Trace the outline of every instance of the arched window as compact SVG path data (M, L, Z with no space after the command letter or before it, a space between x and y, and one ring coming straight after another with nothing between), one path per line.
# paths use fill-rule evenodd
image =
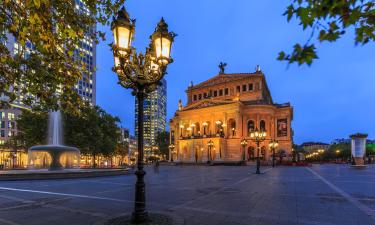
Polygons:
M264 120L261 120L260 123L260 129L261 131L265 131L266 129L266 124Z
M251 132L255 129L255 125L253 120L250 120L250 122L249 120L247 124L248 136L250 136L250 132Z

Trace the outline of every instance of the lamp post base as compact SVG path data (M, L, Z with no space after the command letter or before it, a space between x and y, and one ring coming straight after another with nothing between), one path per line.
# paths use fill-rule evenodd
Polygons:
M146 212L133 212L131 218L131 222L135 224L140 224L145 222L148 221L148 213Z

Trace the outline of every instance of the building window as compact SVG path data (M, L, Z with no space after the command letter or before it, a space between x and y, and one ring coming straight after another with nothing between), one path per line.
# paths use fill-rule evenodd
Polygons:
M15 118L15 117L14 113L8 113L8 120L14 120Z
M247 85L243 85L242 87L242 91L245 92L247 91Z
M1 128L5 128L5 121L1 121Z
M197 96L195 94L194 96L194 101L198 100L197 99Z
M219 96L222 96L223 94L223 90L219 90Z
M215 89L214 93L214 97L218 96L217 95L217 91Z
M199 100L203 99L202 98L202 94L199 94L198 97Z
M207 93L204 93L203 97L204 95L204 98L207 98Z
M250 132L254 131L255 127L255 124L253 120L250 120L250 122L249 120L247 124L248 136L250 136Z
M266 129L266 124L264 120L261 120L260 123L260 129L261 131L265 131Z
M225 95L228 95L229 94L228 89L229 88L225 88Z
M0 137L5 137L5 130L1 130L0 133Z
M249 91L253 91L253 83L252 83L248 85L248 89Z
M236 88L237 92L240 92L240 86L237 86Z

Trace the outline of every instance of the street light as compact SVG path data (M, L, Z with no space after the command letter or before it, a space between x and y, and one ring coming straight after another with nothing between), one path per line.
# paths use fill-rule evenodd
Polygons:
M256 174L260 174L260 143L264 141L266 136L266 131L264 130L259 131L257 127L255 130L251 131L250 136L256 143L257 147L257 161Z
M143 126L144 108L143 106L145 95L155 90L166 73L167 65L172 62L170 55L171 48L175 35L174 33L168 31L168 26L162 17L151 37L150 47L146 49L146 54L141 53L137 54L136 50L131 45L135 28L135 20L131 19L124 6L118 12L111 25L114 37L114 42L112 47L115 63L113 71L117 73L119 79L119 83L125 88L129 89L133 89L133 93L136 97L138 102L138 121L137 125L138 129L138 169L136 172L137 179L135 191L135 207L132 216L132 221L136 223L141 223L147 220L148 216L145 207L145 188L144 177L145 173L143 169L144 165L143 139Z
M278 146L278 141L274 139L272 139L269 144L270 149L271 147L272 153L272 167L275 167L275 150Z
M173 157L175 145L174 144L170 144L169 147L171 154L171 162L173 162Z
M214 142L211 140L209 140L208 143L208 150L207 155L208 159L207 163L210 163L211 159L211 149L214 145Z
M248 144L248 143L246 139L241 140L241 141L240 145L241 144L243 148L242 153L242 160L245 161L245 148Z
M336 161L338 161L340 152L342 151L339 150L334 151L336 152Z

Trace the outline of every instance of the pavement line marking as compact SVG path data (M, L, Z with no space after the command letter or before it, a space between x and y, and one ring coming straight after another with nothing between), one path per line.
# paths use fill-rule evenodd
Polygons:
M123 202L135 204L134 200L126 200L111 198L95 196L86 195L72 194L63 193L55 192L41 191L25 189L20 189L4 187L0 187L0 190L14 191L23 192L35 193L52 195L63 196L91 199L100 200L104 200L118 202L125 203ZM35 204L36 203L32 203L28 204L24 204L22 205L5 208L0 208L0 211L8 210L11 209L20 208L31 205ZM172 205L166 204L161 204L152 202L148 202L145 204L150 205L160 206L168 208L172 207ZM50 201L58 201L62 199L60 199Z
M32 190L26 189L21 189L4 187L0 187L0 190L14 191L25 192L36 193L53 195L64 196L74 197L81 198L93 199L102 200L106 200L120 202L127 202L134 203L134 201L124 200L111 198L94 196L85 195L75 194L71 194L55 192L43 191Z
M347 200L362 211L369 216L374 220L375 220L375 210L370 208L358 201L358 200L354 198L346 192L341 189L335 185L330 182L326 179L310 168L305 168L308 170L314 175L326 184L332 189L341 195Z
M0 218L0 220L1 224L10 225L22 225L17 223L16 223L12 221L7 220Z

